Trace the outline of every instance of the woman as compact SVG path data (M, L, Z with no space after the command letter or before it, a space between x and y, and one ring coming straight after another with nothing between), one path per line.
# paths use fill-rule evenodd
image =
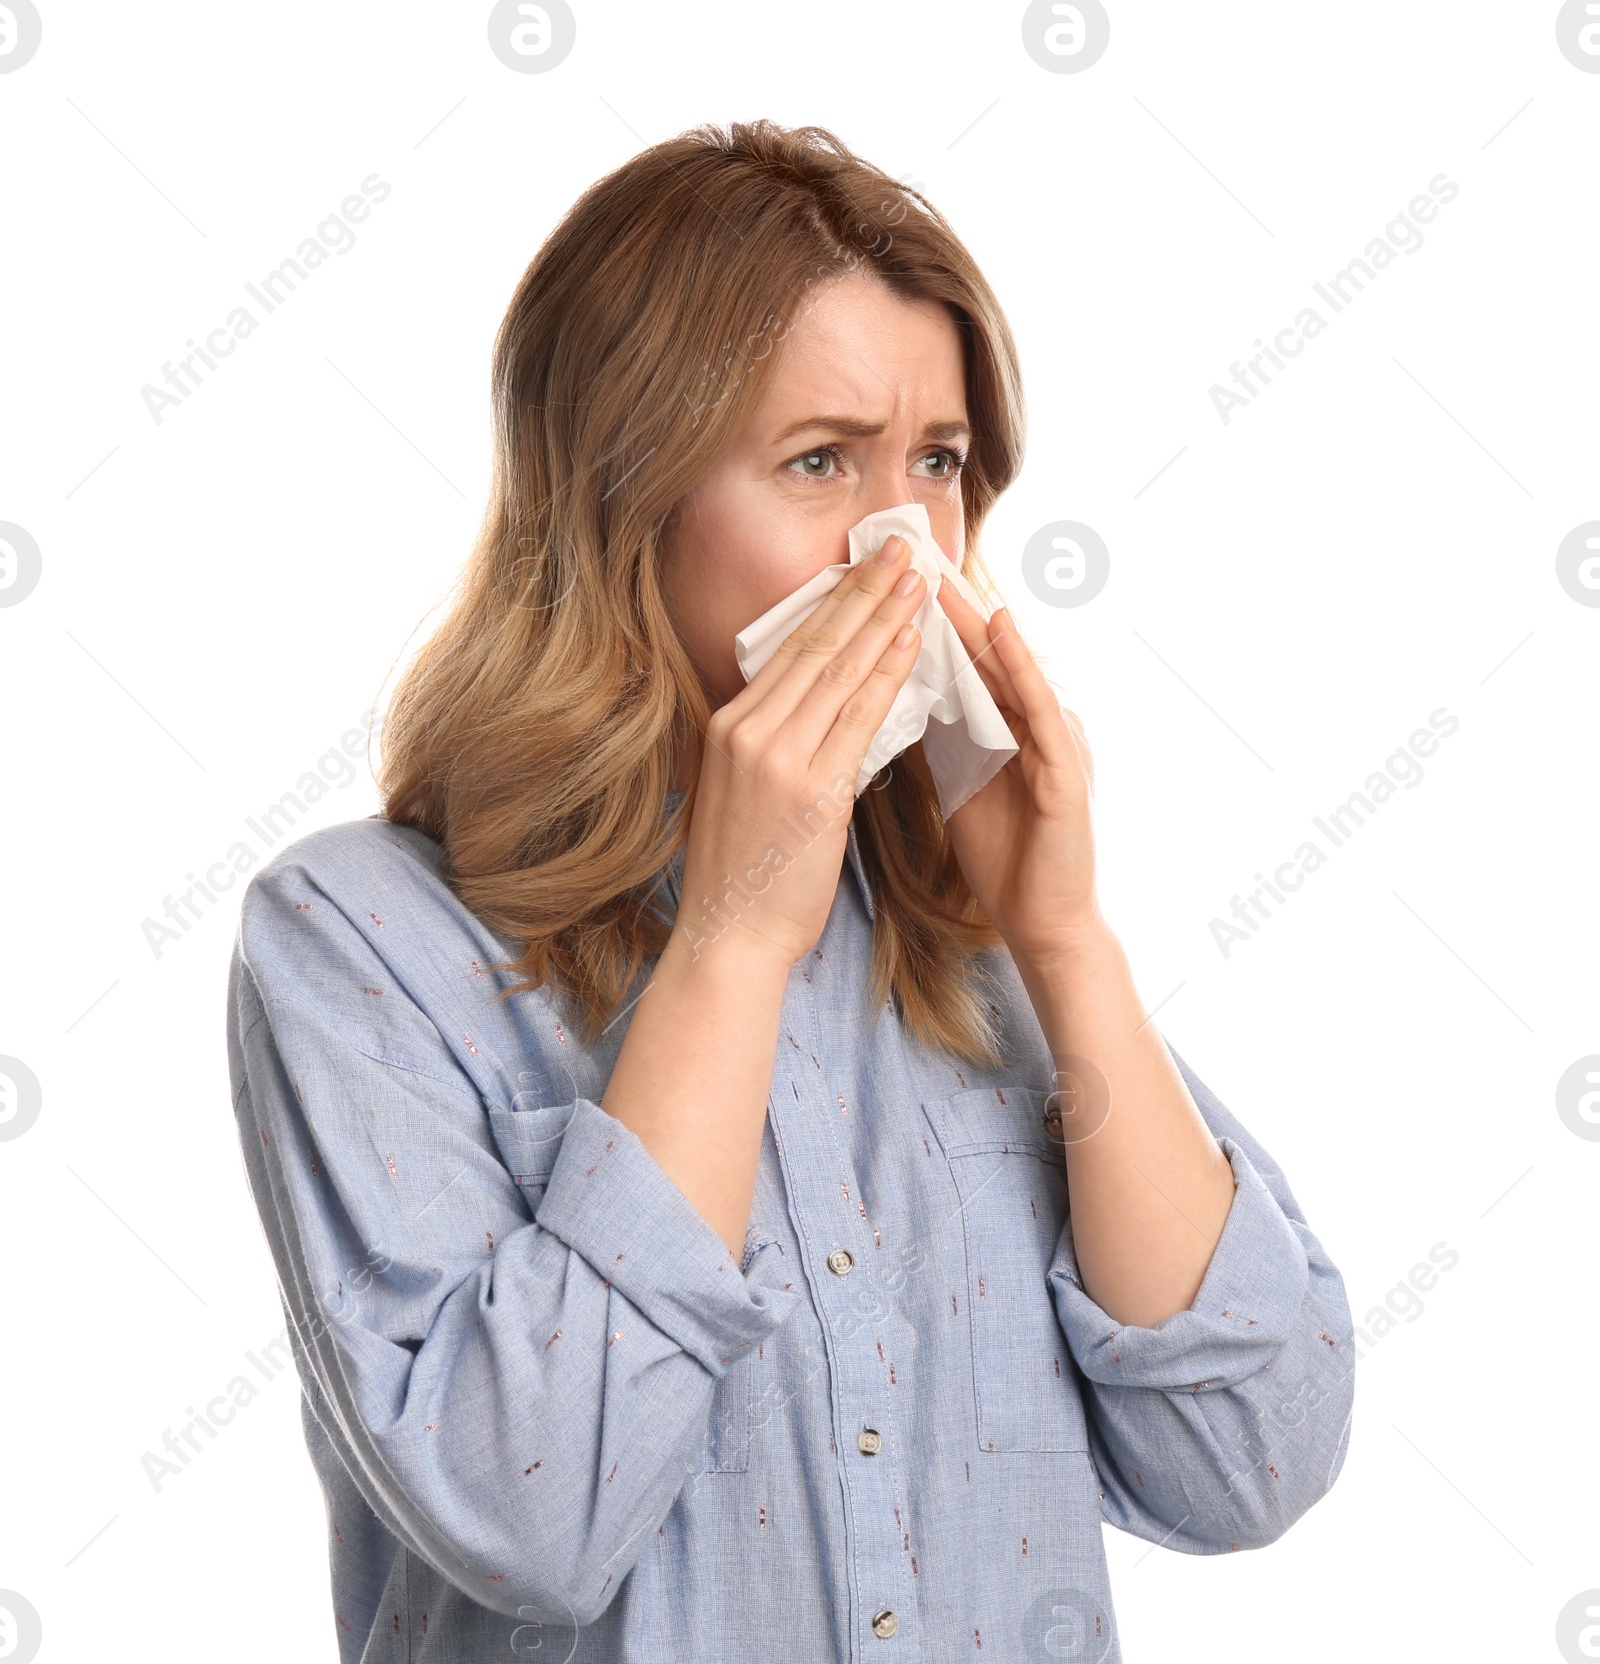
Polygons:
M1267 1154L1157 1034L1095 895L1089 750L1001 609L987 619L944 584L936 595L1017 740L1019 754L945 823L919 742L857 798L855 774L917 657L923 587L899 538L858 564L746 684L733 636L845 552L848 529L878 509L920 503L947 558L981 584L970 540L1021 462L1017 357L996 300L946 221L823 129L704 128L649 149L588 190L547 240L512 301L495 349L496 468L490 512L453 612L399 685L385 725L384 815L308 834L262 869L247 890L231 989L230 1040L242 1141L279 1276L304 1390L306 1435L328 1499L336 1624L345 1659L479 1660L526 1652L578 1661L1119 1658L1099 1522L1185 1552L1221 1553L1271 1542L1329 1488L1344 1458L1352 1343L1342 1282Z

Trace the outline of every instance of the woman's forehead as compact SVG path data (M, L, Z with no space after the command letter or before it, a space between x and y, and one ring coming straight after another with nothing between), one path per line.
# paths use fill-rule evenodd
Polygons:
M936 302L903 299L879 284L857 280L836 285L794 323L753 416L764 442L778 443L812 418L837 418L839 423L886 424L908 407L935 424L962 423L966 418L963 357L960 336L948 311Z

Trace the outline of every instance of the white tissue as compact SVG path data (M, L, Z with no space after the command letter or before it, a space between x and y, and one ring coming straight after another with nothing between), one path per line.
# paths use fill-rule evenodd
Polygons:
M911 548L910 566L923 575L927 589L911 620L922 634L918 657L864 759L854 787L857 797L879 770L919 738L937 788L942 818L946 820L1019 752L1008 726L937 597L941 582L949 582L984 618L988 616L976 591L946 557L933 537L926 506L912 503L870 514L849 531L849 562L829 565L735 636L736 656L746 683L854 565L874 555L890 534L904 536Z

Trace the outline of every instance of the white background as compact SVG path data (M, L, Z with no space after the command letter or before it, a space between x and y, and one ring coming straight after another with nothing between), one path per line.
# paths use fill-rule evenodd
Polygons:
M0 614L7 797L0 1045L42 1081L39 1121L0 1149L0 1255L6 1268L0 1580L43 1614L43 1659L333 1659L322 1511L286 1373L157 1493L140 1462L283 1325L229 1110L223 994L238 888L157 957L141 929L372 708L432 622L472 542L487 488L489 343L522 269L578 191L645 145L707 119L818 122L941 206L986 269L1018 336L1030 403L1028 464L987 529L990 568L1096 749L1103 902L1164 1033L1278 1160L1343 1274L1358 1323L1441 1241L1460 1259L1360 1364L1351 1455L1335 1490L1273 1547L1194 1559L1106 1530L1127 1660L1557 1659L1556 1614L1600 1578L1595 1497L1596 1144L1567 1130L1554 1106L1561 1073L1597 1051L1595 677L1600 615L1557 585L1556 545L1600 512L1595 179L1600 83L1557 51L1554 4L1113 4L1110 49L1083 73L1049 74L1023 50L1020 4L579 4L576 49L550 74L513 74L487 49L487 6L45 3L43 47L0 85L4 401L0 401L0 511L43 551L36 592ZM393 187L358 234L158 425L140 395L374 171ZM1460 727L1267 923L1224 958L1209 927L1443 706ZM1460 194L1250 405L1222 423L1209 394L1443 172ZM1111 549L1110 582L1084 607L1044 605L1019 576L1027 537L1059 518L1090 524ZM376 810L367 772L319 802L297 831Z

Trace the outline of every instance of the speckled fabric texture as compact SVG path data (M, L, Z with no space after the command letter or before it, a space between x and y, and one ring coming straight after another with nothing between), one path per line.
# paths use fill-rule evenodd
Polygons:
M1174 1052L1176 1064L1235 1172L1235 1199L1194 1306L1151 1329L1119 1326L1084 1292L1076 1270L1061 1149L1046 1127L1053 1062L1009 955L988 952L975 969L1003 1025L1009 1060L988 1072L917 1045L888 1004L866 1009L872 901L854 837L822 938L789 975L748 1234L740 1264L630 1130L599 1106L630 1016L582 1051L548 988L496 1000L510 979L491 967L516 952L452 897L435 842L375 816L311 833L281 851L249 884L229 983L228 1030L238 1132L283 1295L303 1391L306 1441L327 1498L335 1632L343 1660L488 1661L528 1656L584 1664L795 1664L1120 1659L1101 1521L1176 1551L1222 1554L1271 1542L1328 1490L1343 1463L1352 1395L1352 1330L1342 1282L1271 1158ZM682 851L663 879L674 905Z

